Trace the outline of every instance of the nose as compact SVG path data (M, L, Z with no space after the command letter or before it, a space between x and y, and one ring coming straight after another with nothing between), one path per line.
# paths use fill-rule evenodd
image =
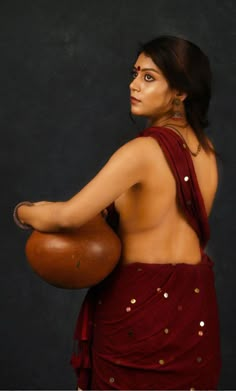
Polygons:
M130 91L140 91L140 86L138 81L136 77L135 79L132 80L129 86L130 87Z

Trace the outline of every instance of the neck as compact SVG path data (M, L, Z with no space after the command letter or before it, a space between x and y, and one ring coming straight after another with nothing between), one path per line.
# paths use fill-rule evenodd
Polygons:
M169 119L158 121L148 121L147 125L149 126L147 127L156 126L165 126L169 125L176 126L182 128L186 128L188 125L187 121L182 119L170 118Z
M175 117L172 112L171 114L169 114L163 115L157 118L149 118L147 122L147 124L149 127L154 126L163 126L170 125L177 126L183 128L187 127L188 125L185 114L180 117Z

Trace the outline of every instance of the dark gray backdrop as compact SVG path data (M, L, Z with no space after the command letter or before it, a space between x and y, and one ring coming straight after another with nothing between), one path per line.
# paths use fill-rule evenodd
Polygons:
M73 0L22 1L0 0L0 66L1 174L2 246L1 273L1 362L0 389L74 389L75 377L69 364L74 326L85 291L68 291L55 288L42 281L32 272L25 259L24 246L28 235L13 224L11 216L13 205L22 200L63 200L73 195L95 175L115 149L134 136L144 123L133 126L129 118L129 90L130 70L134 60L138 43L164 33L181 35L200 45L210 57L215 78L214 91L210 113L211 124L209 132L222 158L219 190L211 219L212 235L208 250L215 262L216 284L220 310L222 339L223 366L220 387L226 389L236 388L235 372L236 354L235 327L236 327L234 282L236 269L234 251L235 233L235 127L234 122L236 77L235 72L235 32L236 2L227 0L178 1L154 0L145 1Z

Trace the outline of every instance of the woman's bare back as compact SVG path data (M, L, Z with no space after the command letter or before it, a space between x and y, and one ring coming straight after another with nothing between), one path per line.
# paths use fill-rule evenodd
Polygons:
M120 221L119 232L122 242L122 261L124 264L134 262L159 263L178 263L182 262L187 263L194 264L199 262L201 258L198 235L188 223L177 202L176 191L176 183L174 177L160 146L154 138L146 136L143 140L145 152L148 160L148 169L145 174L141 183L135 185L121 195L115 202L115 206L120 215ZM199 185L205 205L208 216L212 207L217 187L218 180L216 159L213 153L206 153L202 148L199 155L192 158ZM188 142L190 149L195 150L198 142L194 134L190 129L189 133Z

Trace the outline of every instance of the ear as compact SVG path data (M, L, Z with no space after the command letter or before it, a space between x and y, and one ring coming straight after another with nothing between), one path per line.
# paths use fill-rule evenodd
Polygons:
M182 103L187 97L187 93L183 92L177 92L176 95L177 98L181 100Z

